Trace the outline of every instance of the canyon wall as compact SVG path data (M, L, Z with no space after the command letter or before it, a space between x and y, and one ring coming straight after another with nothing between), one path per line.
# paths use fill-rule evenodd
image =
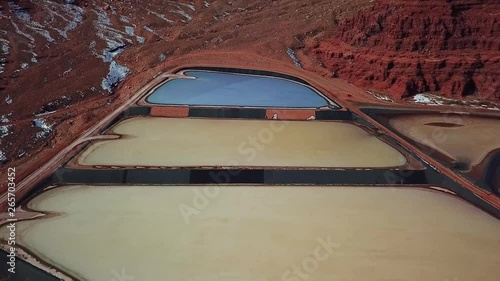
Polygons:
M344 79L358 86L390 93L392 97L397 99L423 92L439 92L444 96L457 98L474 95L482 98L496 100L500 99L500 0L448 0L394 1L380 0L372 7L355 16L339 22L334 21L333 31L320 40L310 40L306 45L305 53L327 68L333 77Z

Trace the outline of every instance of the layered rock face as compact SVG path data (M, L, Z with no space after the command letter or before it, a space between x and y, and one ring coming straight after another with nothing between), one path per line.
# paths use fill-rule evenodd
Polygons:
M381 0L371 8L353 17L343 21L329 34L319 42L309 42L305 52L329 69L334 77L340 77L358 86L389 92L395 99L423 92L435 91L449 97L461 97L478 94L482 98L499 100L500 94L500 2L496 0L449 0L393 1Z

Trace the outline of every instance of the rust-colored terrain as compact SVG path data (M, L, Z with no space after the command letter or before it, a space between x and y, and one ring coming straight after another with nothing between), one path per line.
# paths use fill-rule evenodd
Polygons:
M309 40L305 52L314 58L330 71L330 75L350 81L358 86L391 93L392 97L397 99L423 92L438 92L449 97L463 97L475 95L485 99L499 100L500 96L500 2L496 0L420 0L395 1L381 0L374 6L351 18L341 21L326 37L315 40Z
M142 1L122 0L10 0L0 2L0 150L1 174L8 166L17 167L17 178L21 179L45 162L152 79L160 71L175 67L176 60L188 55L214 56L211 65L217 65L217 58L231 51L224 63L243 68L267 64L277 71L300 67L327 77L337 76L365 89L373 89L399 97L427 91L438 91L447 96L474 96L499 101L499 6L497 1L455 1L291 0L222 1L184 0L169 1L161 0ZM360 90L350 92L348 97L359 100L373 100L372 96ZM251 60L261 60L253 66ZM190 65L196 65L196 60L191 60Z

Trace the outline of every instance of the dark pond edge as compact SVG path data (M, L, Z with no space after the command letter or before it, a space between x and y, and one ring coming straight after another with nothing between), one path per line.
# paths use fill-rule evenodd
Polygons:
M438 114L461 115L465 115L458 112L457 113L451 112L444 112L442 113L434 111L426 110L392 109L368 108L360 108L361 111L389 130L410 143L420 148L426 145L424 145L419 143L401 133L390 126L386 117L383 116L394 115L409 115L418 114L422 115L429 114L440 115ZM472 183L484 191L498 195L500 195L496 190L486 182L486 172L481 179L475 178L453 165L442 157L439 156L439 152L435 151L433 156L427 153L428 149L421 149L425 154L439 162L442 165L451 169L455 173ZM496 118L492 116L485 116L478 114L466 114L466 116L473 116L477 117L497 119L500 121L500 118Z
M16 257L16 262L15 273L8 272L8 266L7 262L9 261L7 256L7 252L3 250L0 250L0 278L4 278L9 281L59 281L60 279L37 267L29 263L18 257Z

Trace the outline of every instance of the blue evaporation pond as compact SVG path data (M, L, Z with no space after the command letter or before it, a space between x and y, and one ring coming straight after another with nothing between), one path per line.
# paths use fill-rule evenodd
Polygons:
M146 102L153 104L177 105L212 106L234 106L257 107L276 107L299 108L317 108L332 105L325 98L311 88L302 84L290 80L265 76L258 76L218 72L194 71L186 71L185 75L196 77L196 79L178 79L172 80L162 85L146 98Z

